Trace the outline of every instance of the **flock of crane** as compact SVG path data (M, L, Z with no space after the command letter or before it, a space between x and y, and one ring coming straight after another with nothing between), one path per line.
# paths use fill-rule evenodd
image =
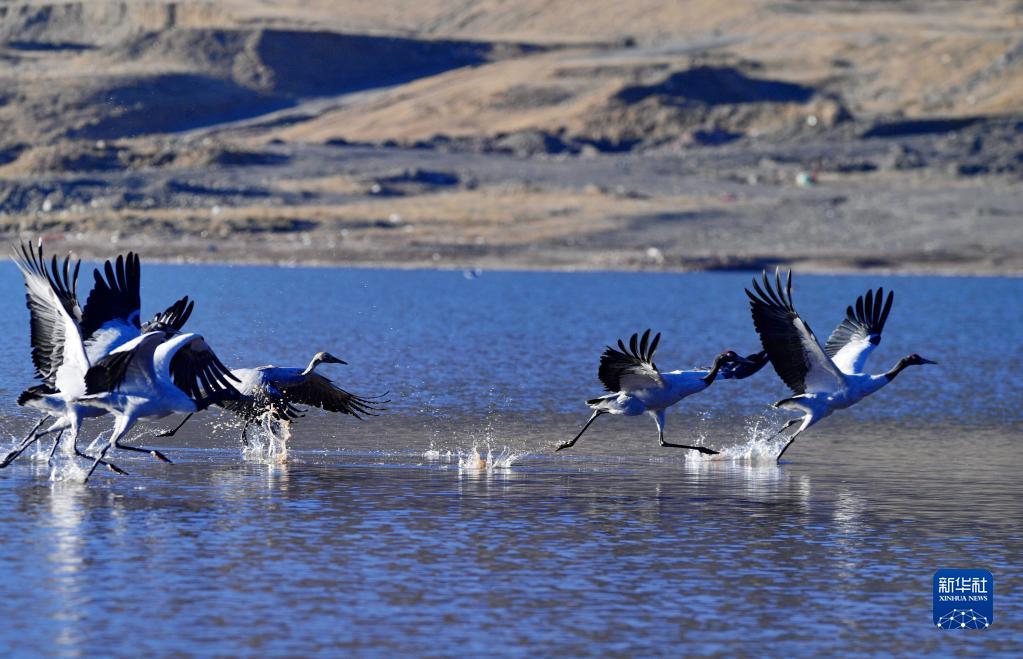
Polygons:
M937 363L914 353L901 359L889 371L874 375L863 372L867 359L879 343L894 299L892 291L885 298L883 289L871 290L847 308L846 316L822 346L806 322L800 317L793 304L791 271L783 282L780 271L776 271L774 285L765 271L761 283L753 279L753 291L745 290L750 302L754 326L761 339L763 351L744 358L729 350L718 355L709 369L663 372L652 362L661 334L649 341L650 329L641 336L633 334L628 347L619 339L618 348L608 347L602 355L598 375L609 393L586 402L594 412L577 436L556 450L572 447L595 419L604 414L631 416L650 414L656 421L661 446L689 449L712 455L719 452L705 447L666 443L663 432L666 409L687 397L708 388L720 376L726 379L743 379L756 373L769 361L794 395L771 404L774 408L800 412L802 416L789 420L774 436L784 435L785 431L799 423L777 456L778 461L799 434L835 411L849 407L891 382L908 366Z
M94 270L94 285L83 308L76 295L80 261L44 257L41 241L34 245L23 242L12 257L24 277L30 318L32 358L39 383L23 391L16 403L44 414L30 431L0 462L3 469L44 436L55 435L48 454L51 458L60 446L65 455L91 460L84 481L101 465L116 473L126 473L106 458L111 449L141 452L170 463L160 451L121 443L138 421L188 414L178 427L160 436L171 436L194 414L215 404L238 416L243 422L241 440L247 444L247 428L263 419L294 420L306 405L357 417L377 415L388 401L349 393L315 371L321 363L346 363L326 352L317 353L305 369L268 366L231 370L224 365L201 334L182 331L195 305L186 295L145 323L141 322L140 263L137 254L120 255ZM798 424L777 456L778 461L798 435L836 410L847 408L888 384L907 366L936 363L912 353L889 370L876 376L862 372L869 356L878 344L893 302L893 293L877 289L859 297L823 346L793 306L791 271L784 281L777 271L773 283L766 273L746 291L763 351L743 357L730 350L719 354L708 369L660 371L653 360L662 335L632 334L628 346L622 340L602 353L598 376L608 393L586 402L593 412L579 434L555 450L571 448L598 417L605 414L626 416L651 415L656 421L660 446L717 454L707 447L665 442L665 411L680 401L709 387L717 378L738 380L754 375L769 362L793 394L772 406L802 414L783 425L777 435ZM82 420L111 414L114 420L111 434L93 456L77 446Z
M122 444L121 439L139 420L160 418L179 413L190 415L166 436L174 434L192 414L217 404L243 419L242 442L250 425L267 416L290 420L300 415L300 404L356 416L377 414L383 401L348 393L315 371L321 363L345 363L327 352L318 352L305 369L268 366L229 370L217 357L202 335L182 331L195 305L185 296L145 323L141 323L140 264L137 254L121 255L94 271L94 286L82 308L76 295L80 261L72 262L70 255L60 261L54 256L47 264L40 241L35 247L23 243L13 257L25 280L27 305L30 312L32 355L38 384L23 391L16 403L44 413L28 435L0 461L0 469L8 465L43 436L57 434L49 453L52 458L66 430L71 437L63 445L67 454L93 460L84 478L86 482L100 464L117 473L126 473L105 459L110 448L146 453L169 463L169 459L157 450ZM96 455L86 455L76 444L83 419L108 415L114 416L113 432Z

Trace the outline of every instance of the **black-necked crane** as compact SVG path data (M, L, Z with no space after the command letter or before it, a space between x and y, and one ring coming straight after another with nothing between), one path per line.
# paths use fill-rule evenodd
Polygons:
M593 413L581 430L573 439L558 446L557 451L572 447L599 416L606 414L628 416L650 415L656 421L660 446L693 450L712 455L719 452L705 447L665 442L664 437L665 411L683 399L709 387L723 370L731 366L744 367L743 371L733 371L731 376L736 379L748 377L764 366L766 358L760 357L759 365L752 360L741 357L730 349L716 356L711 367L686 371L661 372L653 361L661 336L659 332L651 342L648 328L641 337L638 333L632 335L628 346L619 338L618 349L608 346L601 357L598 375L608 394L586 401Z
M37 440L49 433L58 432L51 456L64 430L70 429L76 438L82 419L107 414L106 410L80 402L78 398L84 391L82 379L91 364L143 332L160 331L169 336L179 331L191 314L192 304L186 296L145 324L140 324L140 267L137 255L118 256L115 262L105 261L103 272L94 270L95 285L82 310L76 294L80 261L72 262L69 255L61 262L53 257L47 268L41 242L35 247L23 243L14 258L25 279L27 305L30 311L32 355L36 376L42 382L22 392L17 403L46 413L20 444L0 461L0 468L7 466ZM149 453L163 460L170 461L156 450L119 445L121 449ZM57 418L46 430L40 431L40 427L53 416ZM89 457L79 451L73 438L74 452L81 457ZM115 471L124 472L114 465L102 462Z
M220 361L201 335L193 333L181 333L169 338L162 331L152 331L138 337L116 349L89 368L84 378L85 392L79 399L86 404L108 410L115 418L112 434L97 456L85 478L86 482L111 448L119 445L119 440L141 419L156 419L179 413L191 414L205 409L210 405L241 397L230 381L238 381Z
M889 371L874 375L863 372L867 359L879 343L893 302L892 291L885 299L883 287L868 292L847 309L846 317L832 333L823 348L807 323L797 314L792 299L792 275L790 270L783 287L780 271L776 270L773 288L767 273L763 272L763 288L754 277L753 286L755 293L747 289L755 328L776 372L795 395L773 403L773 407L800 412L803 416L789 421L778 431L779 435L793 425L800 424L777 456L778 461L798 435L836 410L848 408L891 382L908 366L937 363L914 353L901 359Z
M235 369L230 372L238 381L236 387L241 394L240 398L224 401L219 405L241 418L244 424L241 433L242 443L247 445L247 428L269 414L278 419L290 420L302 415L298 405L317 407L329 412L341 413L359 418L363 416L374 416L385 408L379 406L386 402L377 397L362 397L338 387L332 380L316 372L316 368L321 364L348 364L330 353L321 351L314 355L307 367L280 367L269 365L252 368ZM190 419L190 414L175 428L159 436L172 436Z

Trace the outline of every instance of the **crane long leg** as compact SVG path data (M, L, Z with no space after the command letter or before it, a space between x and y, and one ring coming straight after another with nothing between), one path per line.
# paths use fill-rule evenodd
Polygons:
M103 460L107 452L112 445L112 443L107 443L100 452L98 456L96 456L92 465L84 478L83 483L87 483L89 479L90 479L96 468Z
M83 480L83 484L88 482L98 465L102 463L109 465L109 463L105 463L103 459L110 448L116 445L120 439L135 422L127 417L118 417L115 422L114 428L110 438L95 458L93 463Z
M117 449L128 451L144 453L152 456L166 463L173 464L171 460L158 450L142 447L129 446L121 443L118 439L114 445Z
M127 476L129 473L116 465L106 460L100 459L97 463L104 466L109 470L117 474ZM81 451L75 446L75 452L76 456L87 459L94 459L94 456L89 455Z
M719 451L700 446L676 444L662 441L660 445L664 447L680 448L694 450L707 455L714 455L719 454Z
M798 435L808 428L811 422L811 417L805 417L797 420L803 422L796 432L791 435L782 450L778 455L776 461L780 464L781 457L794 441ZM786 428L793 424L793 422L789 422L785 427Z
M0 469L6 466L15 459L29 447L34 443L40 440L44 437L55 432L57 433L53 444L48 454L48 459L52 457L60 441L63 432L62 428L61 430L46 430L37 434L29 441L18 449L9 454L0 464Z
M48 461L52 459L59 445L63 432L61 429L57 434L52 445L48 455Z
M43 416L22 441L19 447L8 453L0 463L0 469L6 467L18 457L29 447L45 434L41 435L36 435L37 430L41 427L42 424L50 418L49 414Z
M177 431L179 431L183 425L190 420L194 413L189 413L181 422L180 424L171 430L155 435L158 437L170 437L175 435Z
M249 447L249 442L247 436L247 429L251 423L249 421L245 421L241 433L241 442L244 447Z
M40 438L51 432L57 433L48 455L48 461L52 459L60 442L64 429L52 431L47 431L37 436ZM100 464L103 464L106 468L115 473L122 475L129 475L126 471L114 464L106 461L101 461ZM93 457L83 452L75 444L74 451L76 456L81 458L92 459Z
M60 443L61 438L65 429L51 430L41 433L36 437L39 439L48 434L53 432L57 433L48 455L48 461L52 459ZM120 475L129 475L128 472L122 469L116 465L101 459L100 464L104 465L107 469ZM93 459L94 456L89 455L85 453L78 448L77 443L75 443L74 452L77 457L88 459Z
M664 412L663 410L654 415L655 420L657 424L659 443L661 447L681 448L685 449L694 450L704 454L715 455L719 453L718 451L704 447L671 443L665 441L663 429L664 423Z
M773 439L779 435L780 435L791 426L803 421L803 417L797 417L786 422L786 424L773 435L767 439L769 440Z
M782 456L791 445L794 441L799 432L793 434L785 445L782 450L778 455L776 461L780 463Z
M555 449L555 452L572 447L579 439L593 422L597 418L601 415L607 413L602 410L595 410L589 419L577 435L571 440L562 444Z

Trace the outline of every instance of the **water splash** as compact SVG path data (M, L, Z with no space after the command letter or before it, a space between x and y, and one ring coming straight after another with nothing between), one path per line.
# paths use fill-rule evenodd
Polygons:
M687 457L687 461L700 462L743 461L758 463L775 463L787 440L777 436L777 429L780 425L775 418L765 415L749 417L745 422L745 437L742 443L724 448L716 455L709 455L692 451Z
M474 443L467 452L458 449L457 453L459 470L491 474L495 472L510 469L515 462L526 455L525 453L516 453L507 447L503 447L500 452L495 454L491 447L487 446L485 454L480 451L478 444Z
M75 455L74 444L68 436L62 436L52 456L49 455L49 448L46 449L46 458L50 468L49 479L50 483L84 483L92 463L85 464ZM102 432L90 445L86 452L97 453L107 441ZM47 443L46 447L52 447L51 443Z
M517 451L506 445L495 452L493 447L497 442L497 433L495 429L496 413L490 413L485 418L481 427L470 432L469 437L471 444L469 448L465 450L457 443L454 452L448 451L446 456L449 463L457 460L458 470L462 473L491 475L495 473L507 473L514 463L529 454L524 451ZM465 439L463 434L456 433L456 441ZM436 450L431 442L431 450Z
M432 461L438 461L443 460L447 462L451 462L453 455L450 450L444 451L443 452L435 448L433 443L431 440L430 448L423 453L423 458Z
M247 433L248 444L244 447L242 453L244 459L269 464L282 464L288 460L288 442L291 436L291 421L286 419L277 419L270 413L265 413L258 424Z
M34 443L32 452L28 456L30 461L37 464L46 464L50 461L51 452L55 452L54 447L55 438L52 435L39 440Z
M92 465L92 459L84 459L75 454L74 447L66 431L58 434L45 434L30 443L15 460L28 465L34 477L45 478L52 483L83 483ZM24 439L8 434L6 441L0 443L0 456L6 455L23 445ZM109 431L96 437L85 451L97 453L108 441Z

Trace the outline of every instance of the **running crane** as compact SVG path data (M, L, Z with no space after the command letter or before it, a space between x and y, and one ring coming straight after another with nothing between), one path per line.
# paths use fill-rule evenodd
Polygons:
M175 413L195 413L212 405L239 398L240 394L230 382L237 380L220 361L200 334L182 333L169 338L162 331L153 331L142 335L118 348L89 368L84 378L85 391L81 399L86 404L108 410L115 418L112 434L96 458L85 479L89 478L111 448L119 445L120 440L138 420L162 418Z
M845 318L832 333L823 348L807 323L799 316L792 302L792 275L790 270L783 287L780 271L776 270L773 288L767 273L763 272L763 286L753 279L755 293L747 289L755 328L777 373L795 394L772 405L776 408L801 412L803 416L790 420L778 431L779 435L792 426L800 423L777 457L778 461L798 435L836 410L848 408L891 382L908 366L937 363L914 353L901 359L887 372L875 375L863 373L867 359L878 345L893 302L893 292L885 298L883 288L868 292L856 300L855 307L849 305Z
M598 377L610 393L587 401L593 413L581 430L573 439L559 446L556 451L572 447L599 416L606 414L626 416L638 416L645 413L653 417L657 425L660 446L693 450L712 455L719 452L705 447L665 442L664 436L665 414L667 409L687 397L704 390L712 384L719 374L729 373L722 378L741 379L754 374L767 362L766 355L758 354L743 358L731 350L719 354L710 368L684 371L661 372L652 361L660 341L660 332L650 341L651 329L647 329L640 338L638 333L632 335L628 346L619 338L618 349L609 346L601 356Z
M35 247L23 243L13 259L25 278L27 306L30 310L32 353L36 374L41 383L25 390L18 398L18 404L46 413L20 444L0 461L0 468L5 467L46 434L59 433L49 453L55 452L63 430L70 429L76 438L81 420L106 414L106 410L83 403L77 399L81 392L81 378L92 363L144 332L161 331L168 337L178 332L191 314L193 304L185 297L144 324L140 323L140 268L138 256L130 252L94 271L95 284L82 310L76 294L80 261L72 262L69 255L61 262L53 257L47 268L41 242ZM164 461L170 461L157 450L118 444L119 449L148 453ZM51 418L56 418L46 430L40 431L40 427ZM114 465L103 462L110 470L125 473ZM92 457L84 455L74 444L73 452L80 457Z
M230 372L237 379L240 398L224 400L218 404L243 420L241 439L243 445L248 445L247 431L250 426L257 423L267 414L279 420L289 420L302 416L302 410L296 405L315 406L329 412L342 413L360 419L364 416L375 416L384 409L378 406L389 401L358 396L338 387L332 380L314 371L322 363L344 364L348 363L327 352L322 351L315 354L306 368L296 367L278 367L269 365L252 368L235 369ZM190 413L177 427L158 436L163 437L172 436L191 418Z

